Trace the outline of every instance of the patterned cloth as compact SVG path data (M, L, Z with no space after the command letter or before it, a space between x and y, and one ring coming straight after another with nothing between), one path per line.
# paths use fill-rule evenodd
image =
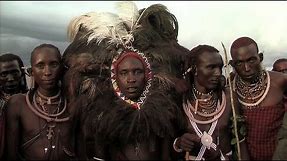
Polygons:
M243 113L246 118L247 134L247 138L246 136L247 141L248 149L250 153L250 159L253 160L272 160L272 157L276 147L277 141L277 135L278 131L281 127L284 114L284 106L283 101L277 105L273 106L268 106L260 107L252 109L245 109L244 108Z
M273 160L287 160L287 150L286 152L287 144L287 113L286 111L283 119L283 124L281 128L278 133L278 144L275 151L273 156ZM285 107L286 109L286 106Z

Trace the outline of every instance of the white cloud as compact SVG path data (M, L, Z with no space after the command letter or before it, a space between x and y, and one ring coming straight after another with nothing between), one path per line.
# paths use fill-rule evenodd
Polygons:
M287 26L287 1L224 1L157 1L135 1L139 9L150 6L152 4L160 3L164 5L177 17L179 25L179 34L178 39L180 44L190 49L199 44L210 44L222 51L220 41L224 43L228 51L231 44L236 38L243 36L249 36L255 39L258 43L260 50L265 52L265 58L264 62L269 66L277 57L287 57L287 36L286 32ZM33 1L10 2L1 1L0 18L1 34L9 28L9 34L18 34L27 37L46 40L50 40L67 41L66 30L69 21L74 17L91 11L104 12L115 12L115 1ZM1 38L1 46L3 42Z

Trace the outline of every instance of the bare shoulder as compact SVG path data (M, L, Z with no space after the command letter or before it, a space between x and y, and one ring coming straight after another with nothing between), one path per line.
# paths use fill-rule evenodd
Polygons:
M275 83L274 84L279 86L280 87L284 88L285 87L286 89L287 85L287 75L279 72L269 71L268 70L270 77L270 79L271 83Z
M26 94L16 94L12 96L11 96L7 103L7 110L10 111L14 111L18 109L26 103L26 102L25 98Z
M26 94L16 94L12 96L11 96L9 100L8 101L9 104L14 104L15 103L22 102L22 104L24 100L25 102L25 98Z

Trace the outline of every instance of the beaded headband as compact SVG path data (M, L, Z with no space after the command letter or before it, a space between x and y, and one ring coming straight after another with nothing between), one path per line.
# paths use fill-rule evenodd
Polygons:
M149 88L151 87L152 80L152 76L151 67L148 61L148 60L144 54L136 50L131 47L130 47L126 50L119 50L117 55L114 58L111 65L111 82L116 95L126 102L132 105L132 107L139 110L144 102L149 92ZM118 63L124 59L123 57L129 57L127 56L132 56L137 58L143 63L145 70L145 84L146 82L145 88L140 97L137 101L133 101L126 97L121 91L116 80L117 76L117 72L116 71Z

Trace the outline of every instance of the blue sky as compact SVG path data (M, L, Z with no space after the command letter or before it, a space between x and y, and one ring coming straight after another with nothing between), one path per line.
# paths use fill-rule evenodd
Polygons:
M257 41L260 51L264 51L264 65L269 68L277 58L287 57L287 1L254 1L250 2L244 1L202 1L135 1L139 9L150 6L152 4L160 3L166 6L177 18L179 25L179 34L178 39L179 43L189 49L201 44L208 44L214 46L222 52L221 42L224 43L228 51L232 42L237 38L243 36L249 36ZM23 58L26 65L29 65L29 56L33 48L42 43L52 43L59 47L62 53L69 44L67 37L67 28L68 24L73 17L93 11L100 12L115 12L115 1L22 1L0 1L0 53L12 52L19 55Z

